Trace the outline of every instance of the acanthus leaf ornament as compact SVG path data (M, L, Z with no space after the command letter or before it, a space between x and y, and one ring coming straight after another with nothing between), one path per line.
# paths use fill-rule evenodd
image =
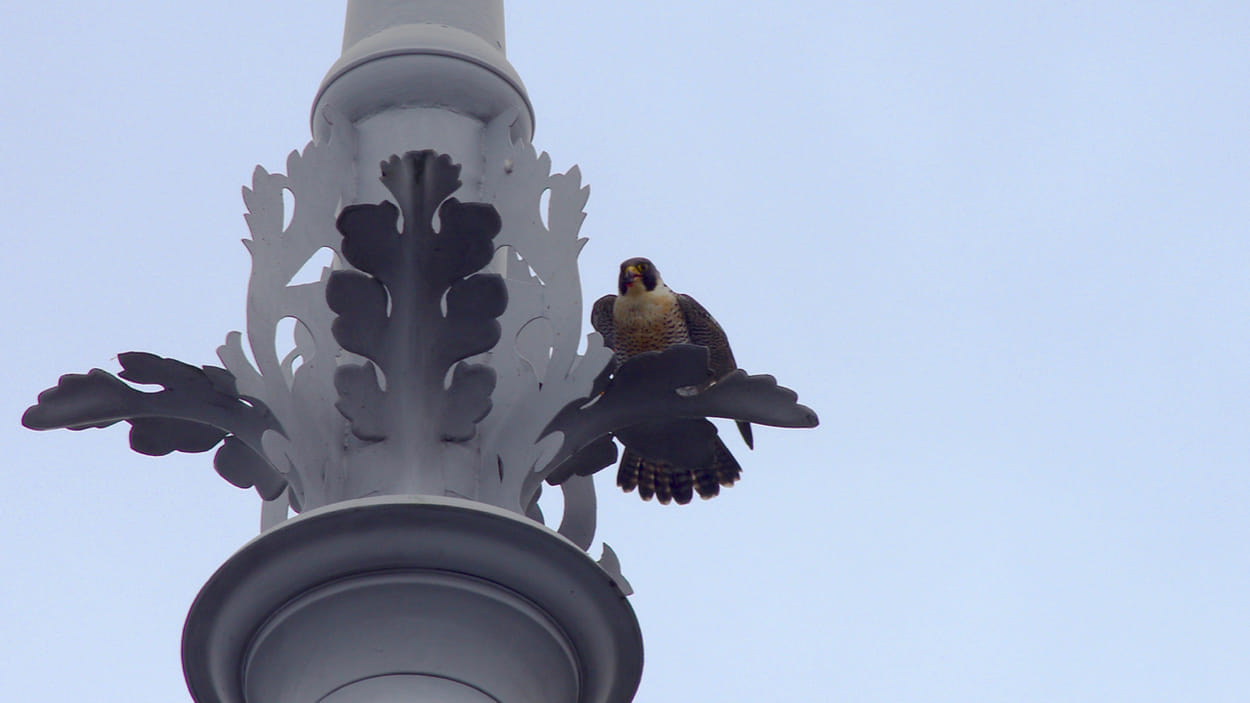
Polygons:
M267 430L282 431L262 401L238 394L231 373L215 366L194 367L175 360L141 352L130 352L117 355L123 370L117 376L96 368L86 374L65 374L54 387L39 394L38 402L24 413L22 421L26 427L39 430L103 428L124 420L131 425L130 442L132 449L146 455L161 456L174 452L198 453L208 451L226 439L214 462L219 473L234 485L244 488L255 486L263 498L275 498L287 485L278 472L265 458L260 438ZM164 390L152 392L137 390L120 379L139 384L160 385Z
M537 504L556 443L538 432L561 407L587 393L612 356L592 333L585 353L577 353L583 325L577 257L586 240L578 236L588 192L577 169L552 174L550 158L510 133L508 114L488 124L483 134L486 171L468 187L450 157L426 149L386 158L380 176L392 199L356 205L357 132L343 116L325 110L323 136L288 157L286 175L256 167L250 186L243 189L252 268L248 289L246 333L230 332L217 352L225 368L197 367L140 353L123 354L123 378L144 385L163 373L171 385L162 393L144 393L102 370L66 376L56 393L49 391L27 415L28 427L84 429L131 420L133 449L151 454L219 448L213 463L219 474L237 486L253 486L268 500L266 526L283 520L288 505L297 512L362 496L418 493L471 498L545 521ZM585 550L595 532L595 498L591 479L579 477L563 482L564 506L557 530ZM67 398L66 387L75 388L73 403L58 408L62 421L53 421L53 397ZM177 408L167 401L181 387L208 389L182 397ZM238 414L231 424L195 419ZM305 272L322 260L326 265L313 281Z
M388 202L347 206L338 218L344 257L357 271L334 271L329 278L325 299L338 316L331 330L344 349L369 359L362 364L341 365L335 375L340 410L347 417L357 438L368 441L396 441L411 444L416 455L430 455L429 444L470 440L477 424L490 410L495 373L490 367L462 360L489 350L499 341L500 326L496 319L507 306L507 289L499 274L475 273L488 265L495 249L491 241L502 225L497 210L485 203L463 203L450 195L460 187L459 169L449 158L427 150L390 158L382 167L382 180L400 204ZM385 389L379 384L378 371L385 382ZM443 384L450 369L451 383ZM402 214L402 229L396 228Z

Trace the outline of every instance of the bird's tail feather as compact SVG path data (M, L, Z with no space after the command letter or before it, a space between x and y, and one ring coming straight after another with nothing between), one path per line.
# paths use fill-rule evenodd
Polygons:
M753 434L750 422L738 420L736 424L745 443L749 449L753 449Z
M731 487L741 475L741 467L719 438L714 438L713 457L708 466L688 468L676 466L667 461L647 459L628 447L624 451L618 470L617 483L625 492L631 492L636 488L643 499L648 500L655 496L664 505L674 500L679 504L688 504L696 491L703 499L709 499L719 494L721 486Z

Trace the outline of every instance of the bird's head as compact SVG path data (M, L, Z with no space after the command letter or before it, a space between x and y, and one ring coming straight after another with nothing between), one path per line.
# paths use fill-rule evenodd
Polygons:
M642 257L636 257L624 261L620 266L620 271L618 281L618 290L621 295L638 295L655 290L658 285L662 285L662 280L658 270L650 260Z

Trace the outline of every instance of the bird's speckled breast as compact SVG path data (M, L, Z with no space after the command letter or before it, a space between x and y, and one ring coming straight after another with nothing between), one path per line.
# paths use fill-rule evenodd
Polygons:
M673 344L688 342L689 337L686 325L675 295L670 291L656 290L643 295L619 295L614 304L613 314L618 358L625 359L645 351L662 350Z

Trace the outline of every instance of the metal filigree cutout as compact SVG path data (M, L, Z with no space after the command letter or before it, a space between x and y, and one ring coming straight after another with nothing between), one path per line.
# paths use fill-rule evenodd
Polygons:
M577 257L587 240L578 237L589 192L575 166L566 174L551 174L551 158L525 142L514 142L509 129L514 117L506 114L489 125L484 136L488 163L482 195L500 210L504 227L495 241L498 246L497 265L504 270L509 293L509 305L501 319L502 341L491 357L498 376L495 410L479 425L483 438L481 473L497 470L501 481L495 487L537 521L544 520L537 503L556 443L541 436L544 425L567 403L589 392L597 375L612 360L612 352L604 347L596 334L592 334L583 356L576 351L581 340L583 311ZM594 535L596 506L593 484L587 477L562 484L564 509L559 531L579 546L588 548ZM544 191L548 199L545 219L541 210Z
M160 455L171 451L204 452L222 442L213 462L216 470L234 486L254 487L265 500L289 499L297 510L308 493L299 466L322 472L332 458L314 448L342 446L331 440L335 420L319 410L318 376L332 375L337 364L329 328L333 316L325 304L324 281L291 285L292 278L323 247L337 253L340 237L333 225L335 211L354 195L354 130L346 120L329 115L330 137L323 143L310 143L302 153L293 152L287 159L288 175L272 174L257 166L251 188L242 189L252 238L244 241L254 260L248 294L248 339L255 364L246 357L239 332L231 332L218 353L226 368L199 367L141 352L120 353L121 379L101 370L63 376L57 386L44 392L23 417L23 424L33 429L104 427L123 420L131 423L131 447L140 453ZM280 358L275 340L280 321L296 318L295 349ZM283 190L301 195L289 219L284 217ZM119 379L138 384L159 384L166 390L153 393L137 390Z
M66 377L23 417L35 429L100 427L124 420L132 424L132 447L140 452L205 451L221 443L214 465L233 485L255 488L270 504L268 526L284 518L288 505L297 511L365 496L410 493L457 496L493 504L544 521L537 502L559 443L541 432L558 410L586 395L613 356L592 333L585 354L577 354L583 323L577 257L586 240L578 237L588 193L577 169L551 174L551 159L513 137L508 114L483 129L485 169L480 181L465 186L451 157L426 150L395 156L383 163L380 176L394 200L356 205L356 134L348 120L328 113L328 137L288 156L286 175L257 168L244 194L252 268L248 291L246 335L232 331L217 352L225 368L197 367L143 353L123 353L120 379L100 370ZM586 549L595 533L595 494L590 478L574 475L561 482L565 505L558 531ZM294 281L301 271L326 260L317 280ZM161 384L166 390L149 394L124 383ZM619 578L609 547L601 562ZM288 212L284 194L295 201Z

